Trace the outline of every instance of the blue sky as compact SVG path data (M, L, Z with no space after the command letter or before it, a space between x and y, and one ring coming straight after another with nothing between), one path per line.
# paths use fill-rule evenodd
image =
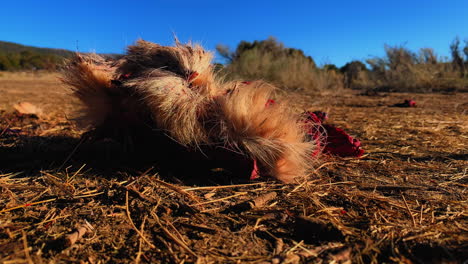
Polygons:
M193 40L202 44L209 50L214 50L217 44L225 44L234 49L241 40L253 41L265 39L269 36L274 36L287 46L302 49L308 55L312 56L318 64L333 63L341 66L349 61L383 55L383 44L397 45L404 44L409 48L414 50L424 47L432 47L440 55L449 56L449 43L457 36L463 39L468 38L468 0L437 1L433 0L418 0L366 1L362 0L308 1L243 1L192 1L178 0L154 1L144 0L126 1L122 0L106 1L91 1L21 0L13 1L7 0L0 3L0 40L43 47L62 48L86 52L93 51L101 53L123 53L126 46L141 38L166 45L173 44L173 32L183 41Z

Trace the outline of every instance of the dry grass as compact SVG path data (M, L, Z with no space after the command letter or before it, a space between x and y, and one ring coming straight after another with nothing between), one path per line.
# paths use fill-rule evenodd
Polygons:
M73 105L77 103L78 100L70 96L71 92L65 86L58 82L59 74L55 73L39 72L32 73L30 72L0 72L0 109L9 111L13 109L13 104L22 101L26 100L31 103L40 106L48 113L54 115L59 115L70 114L74 108Z
M178 175L152 168L153 164L145 164L137 157L125 155L116 143L103 141L92 145L80 142L79 133L66 118L66 113L75 107L53 75L41 76L1 74L0 88L5 97L0 98L0 263L55 263L72 262L95 263L302 263L306 262L319 263L380 263L384 262L425 263L431 262L460 263L468 258L467 170L468 144L467 94L448 95L438 94L411 94L418 103L418 108L396 108L388 106L406 99L407 94L392 94L384 96L360 96L350 93L322 97L290 96L304 109L329 111L332 122L346 129L362 141L368 154L361 160L324 158L321 164L307 180L297 185L286 185L273 182L246 182L223 171L214 170L207 175ZM45 109L48 117L40 119L11 113L11 105L18 101L29 101Z

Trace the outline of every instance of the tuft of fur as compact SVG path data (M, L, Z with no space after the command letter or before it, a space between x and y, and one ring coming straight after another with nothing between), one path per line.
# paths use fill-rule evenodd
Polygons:
M116 69L112 64L99 55L93 54L84 55L78 53L67 65L62 74L62 82L70 86L74 96L76 97L83 103L84 107L75 119L79 125L93 129L94 133L92 135L98 138L103 137L112 137L124 141L125 144L132 142L131 135L136 130L148 125L148 111L146 106L141 103L140 97L132 90L115 83Z
M74 96L78 98L84 105L84 112L79 118L85 125L96 126L104 122L109 115L113 112L112 105L113 100L111 94L114 93L111 82L115 70L101 57L97 55L82 55L78 54L72 58L62 73L62 82L70 86Z
M259 81L249 83L233 82L223 83L215 76L211 62L213 55L197 45L175 43L174 47L167 47L141 40L129 47L127 54L117 61L109 62L96 55L87 56L79 55L69 63L63 74L63 82L71 86L74 95L82 101L85 107L83 118L94 128L112 136L117 133L128 133L129 127L133 127L137 130L143 128L147 131L162 131L186 149L203 145L211 155L216 155L218 149L221 157L227 152L240 153L245 157L257 161L261 174L266 174L284 182L293 182L295 177L305 176L311 164L310 156L315 144L305 140L304 130L297 117L290 112L287 103L267 103L273 96L275 89L272 85Z
M214 87L214 80L211 61L212 63L213 54L204 50L201 46L189 44L183 45L177 41L174 47L163 46L143 40L139 40L136 44L128 47L126 56L120 62L118 72L121 74L129 74L135 77L142 77L146 78L154 70L170 73L191 83L195 84L193 88L197 87L199 94L212 95L216 95L216 87ZM189 80L191 75L193 79Z
M220 107L221 134L228 147L241 150L253 159L258 161L261 168L267 174L281 181L291 183L297 177L305 176L310 165L310 154L315 145L305 141L305 131L300 127L298 118L291 113L286 103L267 103L273 96L275 88L269 84L259 81L248 84L238 83L229 84L231 91L225 96L218 99Z
M163 129L175 140L185 146L196 146L209 142L203 123L212 102L212 98L217 94L217 86L213 75L211 62L213 55L203 50L200 46L184 45L177 42L175 47L167 47L141 40L137 44L128 48L128 55L124 57L118 70L122 74L127 74L131 77L124 82L125 86L131 87L142 96L142 102L149 107L154 120L158 128Z

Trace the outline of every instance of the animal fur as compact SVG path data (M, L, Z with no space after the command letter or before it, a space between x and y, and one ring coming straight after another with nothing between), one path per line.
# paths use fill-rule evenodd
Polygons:
M284 182L292 182L295 176L304 176L310 163L310 152L314 146L304 140L304 131L299 124L299 120L290 111L285 103L266 104L273 97L274 87L269 84L259 81L248 84L235 84L231 92L227 95L219 98L220 114L219 120L221 128L220 134L223 140L231 148L244 150L247 155L258 161L265 174L270 175ZM232 83L226 86L233 86Z
M217 156L217 150L239 153L244 157L257 161L261 174L270 176L284 182L293 182L296 177L306 176L311 163L311 154L316 144L305 140L304 130L296 116L291 113L286 103L267 104L276 90L272 85L259 81L250 83L234 82L222 82L215 76L211 62L213 55L197 45L175 43L174 47L167 47L141 40L135 45L128 47L127 54L117 61L106 61L98 55L77 55L68 65L63 74L63 82L70 86L76 97L81 100L84 106L83 114L79 119L105 135L126 134L129 128L148 128L154 131L162 131L181 146L188 149L209 148L209 155Z

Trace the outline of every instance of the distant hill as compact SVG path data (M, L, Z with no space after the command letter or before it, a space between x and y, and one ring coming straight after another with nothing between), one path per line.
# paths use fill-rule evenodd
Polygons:
M0 42L0 54L13 53L30 52L45 55L55 55L61 57L70 57L75 53L71 51L63 49L43 48L36 47L19 44L11 42L1 41Z
M75 52L64 49L42 48L24 45L5 41L0 41L0 71L38 70L55 70L63 64L66 58L72 57ZM102 54L105 56L115 58L122 55L114 54Z

